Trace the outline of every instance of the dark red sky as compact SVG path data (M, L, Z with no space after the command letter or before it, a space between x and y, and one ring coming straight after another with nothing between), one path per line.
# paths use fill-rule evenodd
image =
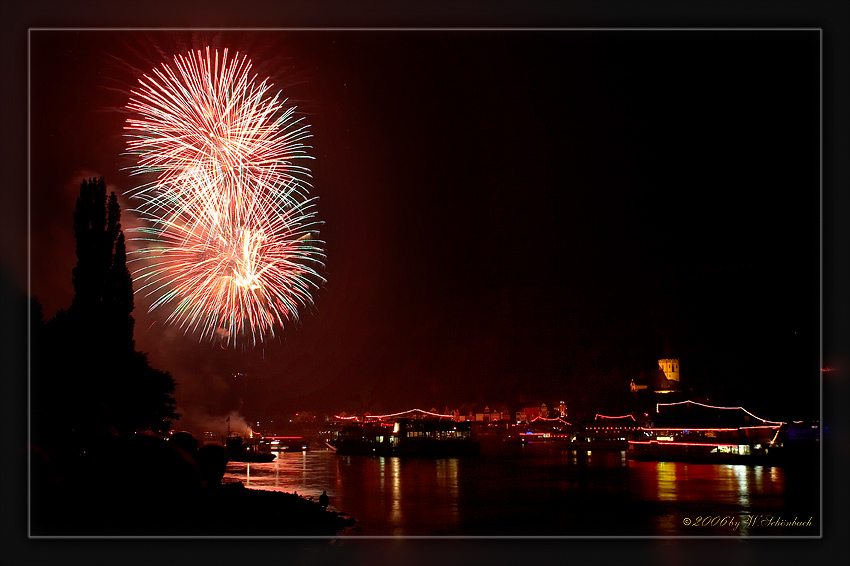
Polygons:
M662 357L665 339L682 362L683 380L696 389L743 383L742 401L767 397L778 412L794 408L798 401L817 407L819 243L819 37L817 32L603 31L323 31L230 32L32 31L31 102L32 290L50 315L71 302L74 258L71 214L82 177L101 176L119 195L133 186L125 168L122 108L138 75L178 53L209 44L246 53L306 117L312 131L314 188L327 246L327 281L302 323L263 348L227 352L162 325L162 316L146 314L146 298L136 295L136 345L177 378L180 410L194 418L218 417L235 408L256 419L301 409L390 411L474 401L509 402L524 394L576 401L593 391L627 387L629 378Z

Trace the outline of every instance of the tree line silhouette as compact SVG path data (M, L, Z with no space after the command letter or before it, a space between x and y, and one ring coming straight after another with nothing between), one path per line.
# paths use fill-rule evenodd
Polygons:
M152 368L145 354L135 350L132 279L126 264L126 247L120 220L120 210L115 193L107 194L103 178L83 180L73 216L77 262L73 270L74 295L71 305L46 322L39 302L31 297L30 344L30 457L31 533L48 536L94 536L224 535L335 534L355 521L296 495L248 490L243 484L222 482L229 456L221 445L200 446L189 432L169 433L178 415L175 410L175 382L170 373ZM252 517L249 523L239 518Z
M126 263L126 244L120 221L120 208L114 191L107 196L104 178L82 181L73 217L77 262L73 270L74 297L69 308L60 310L51 320L44 321L41 307L37 300L32 299L31 332L31 401L34 442L53 453L62 447L76 453L104 436L145 430L163 434L171 429L173 420L179 417L175 409L175 381L169 373L151 367L145 354L135 350L132 279Z

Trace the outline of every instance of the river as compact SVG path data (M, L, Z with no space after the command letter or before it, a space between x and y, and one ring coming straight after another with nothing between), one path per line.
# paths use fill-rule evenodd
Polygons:
M817 536L820 532L820 493L817 463L790 468L723 464L693 464L669 462L638 462L627 459L625 452L564 450L533 455L491 456L440 459L358 456L339 456L328 449L281 454L271 463L229 463L225 481L242 481L247 488L291 492L316 499L325 489L330 497L330 508L355 518L358 523L341 534L354 537L373 536L576 536Z

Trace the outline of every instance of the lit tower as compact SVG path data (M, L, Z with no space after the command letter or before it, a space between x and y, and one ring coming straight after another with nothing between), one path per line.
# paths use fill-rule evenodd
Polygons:
M561 418L566 418L567 414L567 408L564 402L565 401L560 401L560 403L558 407L557 407L559 414Z
M674 382L678 385L680 383L679 368L679 360L671 358L658 359L659 369L663 372L668 380Z

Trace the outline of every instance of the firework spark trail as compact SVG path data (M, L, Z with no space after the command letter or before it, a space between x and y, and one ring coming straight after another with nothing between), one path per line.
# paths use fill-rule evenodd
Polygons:
M302 141L309 136L306 126L300 125L301 120L294 118L294 108L285 108L279 93L273 97L266 96L271 87L267 78L257 85L255 76L249 77L251 63L245 57L228 62L226 48L219 64L217 50L213 65L208 47L205 61L199 50L187 59L180 54L174 58L178 73L166 65L153 71L155 78L145 75L140 81L141 88L132 91L133 97L126 107L142 117L128 119L126 129L131 131L128 152L138 156L137 173L160 173L152 185L156 190L161 190L197 168L209 169L219 175L222 183L234 183L239 175L246 175L256 181L261 179L270 184L286 184L292 182L309 187L309 169L295 164L293 160L308 158ZM304 194L294 193L294 198L302 198Z
M149 309L170 308L166 321L210 339L224 335L228 344L236 345L238 335L256 344L275 334L275 328L298 320L298 308L312 303L311 291L324 281L319 273L324 255L318 233L314 198L309 198L309 168L292 164L295 159L308 158L303 140L310 136L306 127L294 118L294 108L285 108L279 94L270 97L271 83L248 75L252 64L245 56L228 60L226 48L221 56L207 48L205 57L201 51L174 57L175 69L165 65L142 78L126 107L136 115L127 120L128 152L138 158L132 174L154 177L131 192L131 197L140 204L134 209L145 225L138 229L145 244L134 253L135 275L142 284L137 291L155 297Z

